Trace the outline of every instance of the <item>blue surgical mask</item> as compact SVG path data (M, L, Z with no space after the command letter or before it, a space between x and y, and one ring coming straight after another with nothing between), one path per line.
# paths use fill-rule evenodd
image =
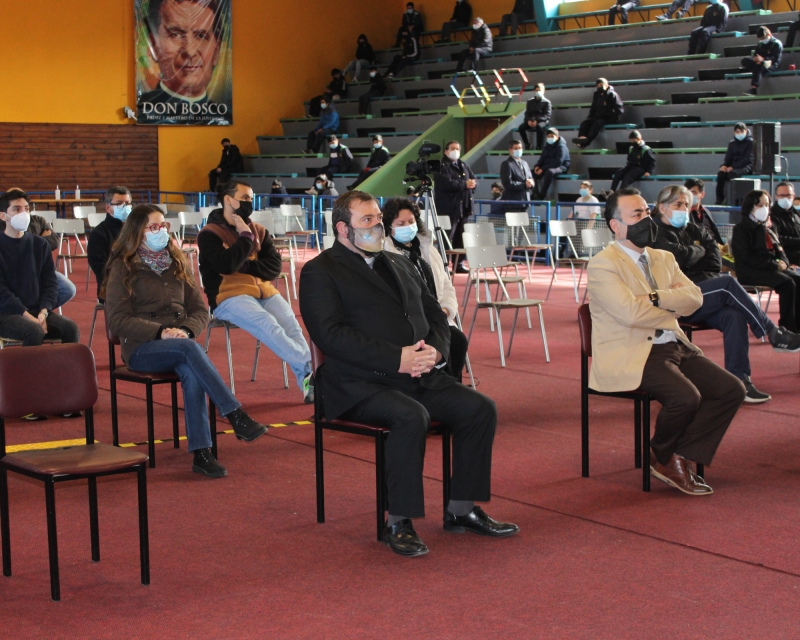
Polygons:
M148 249L155 252L163 250L169 242L169 233L166 228L162 228L158 232L154 233L149 231L145 233L145 243Z
M688 223L689 217L688 212L684 211L673 211L670 219L670 223L673 227L680 228L685 227Z
M323 189L323 184L321 183L317 183L316 182L315 187L318 191Z
M512 151L512 156L517 159L521 158L523 153L522 149L515 149L513 150Z
M693 206L697 206L700 202L700 198L698 195L694 194L692 194L692 204Z
M735 133L734 136L736 140L741 141L745 140L745 139L747 136L747 134L745 133Z
M794 204L793 206L794 210L800 213L800 204Z
M579 191L580 195L583 197L587 197L589 194L589 190L585 188L581 188Z
M543 96L543 92L538 90L533 92L533 96L536 98L542 98Z
M374 143L373 146L374 149L380 149L382 146L382 144L380 143Z
M327 103L321 103L320 106L321 109L327 109L328 106Z
M329 145L329 146L331 150L336 149L339 147L338 142L331 142Z
M792 199L788 198L779 198L775 201L781 209L788 210L792 205Z
M132 205L128 204L123 204L119 205L113 205L113 217L123 222L127 219L132 209Z
M547 144L555 144L557 140L557 138L553 137L547 137L546 140Z
M404 226L394 227L393 232L394 238L401 243L409 243L415 238L418 232L418 227L416 223Z
M766 37L766 38L759 40L759 43L763 45L768 43L771 39L771 37Z

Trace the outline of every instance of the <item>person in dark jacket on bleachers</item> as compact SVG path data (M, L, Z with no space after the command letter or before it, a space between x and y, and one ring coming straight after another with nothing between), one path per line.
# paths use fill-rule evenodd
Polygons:
M419 44L419 37L414 27L410 25L406 31L402 53L395 56L386 73L384 78L393 78L403 69L409 64L412 64L420 58L421 52Z
M344 70L345 75L349 74L351 82L359 80L362 66L368 67L375 63L375 55L373 47L369 42L365 34L358 35L358 42L355 57Z
M377 66L373 65L369 68L369 79L370 85L368 91L359 97L359 115L366 115L370 114L370 105L372 98L383 96L387 90L387 86L383 76L377 71Z
M489 28L480 17L476 17L472 23L473 33L468 48L460 53L458 63L456 68L456 72L462 72L465 61L469 60L470 69L476 71L477 69L477 63L481 56L484 56L492 52L493 46L493 40L491 32Z
M395 48L399 47L403 38L407 35L410 26L414 31L418 35L422 33L424 29L422 15L417 10L416 12L413 1L406 4L406 11L403 15L402 21L402 25L398 30L396 37Z
M785 41L784 48L790 48L794 46L794 40L797 32L800 27L800 12L798 15L798 20L790 25L788 33Z
M338 100L347 96L348 86L342 71L335 67L331 72L332 79L329 85L327 85L326 89L331 95L331 100Z
M502 199L509 201L523 201L530 200L531 190L536 186L533 177L529 164L522 157L523 152L522 143L518 140L512 139L509 144L509 157L501 164L500 177L504 189ZM527 211L527 205L506 205L505 211Z
M223 149L220 161L217 167L209 172L209 191L216 191L216 185L228 181L233 173L241 173L243 170L243 159L238 147L230 142L229 138L223 138L221 142Z
M581 122L577 137L572 140L579 148L586 148L597 136L606 125L619 123L624 107L622 100L605 78L598 78L596 82L596 89L587 119Z
M656 20L661 21L673 19L673 15L677 14L676 19L682 18L685 14L689 12L694 4L696 0L674 0L665 13L656 17Z
M443 23L440 40L437 42L451 42L451 34L453 30L465 28L469 26L472 19L472 7L467 0L457 0L450 21Z
M352 153L349 148L341 143L335 134L331 134L327 139L329 147L329 160L326 166L319 169L319 173L323 173L332 178L336 175L349 173L354 159Z
M625 188L629 186L636 181L643 177L649 177L654 171L656 164L656 160L655 155L650 147L646 145L639 131L633 130L628 137L631 144L628 154L626 164L623 168L616 172L612 181L611 188L611 192L616 191L618 187Z
M791 264L796 266L800 265L800 215L794 210L793 203L795 196L794 184L782 180L775 188L775 200L770 210L770 218Z
M773 36L769 28L761 26L756 33L759 42L752 57L741 59L741 66L748 71L752 72L751 87L744 95L756 95L762 76L778 70L781 61L783 46L781 42Z
M275 179L271 186L271 194L269 198L269 207L273 208L277 208L284 204L288 205L292 203L287 190L282 184L280 180Z
M450 239L455 249L463 247L463 230L464 224L473 212L473 197L477 182L475 175L470 167L460 159L461 147L458 141L452 140L445 145L440 170L435 179L434 198L437 214L441 216L448 216L451 222ZM455 266L457 271L464 256L459 256Z
M519 30L519 22L534 19L534 13L533 0L516 0L511 13L502 15L501 22L499 29L499 37L507 36L510 28L511 35L516 35Z
M518 130L522 139L524 147L529 151L532 147L528 138L528 132L535 131L536 137L536 149L541 150L544 143L545 131L548 127L552 112L552 105L550 101L544 97L545 87L543 83L537 83L533 89L534 97L527 101L525 114L521 125Z
M314 154L318 153L324 141L327 136L338 132L340 121L338 112L332 102L330 94L326 94L320 104L322 111L318 124L308 135L307 147L302 151L307 154L313 153Z
M753 160L753 140L744 122L738 122L734 127L734 139L729 142L724 160L718 171L716 186L716 205L722 205L725 199L725 185L729 181L752 172Z
M708 43L713 34L724 32L729 14L729 10L726 4L718 0L711 0L704 13L699 26L691 32L688 53L690 55L706 53Z
M373 135L373 150L368 160L367 166L360 172L355 182L347 187L348 190L354 190L365 180L371 176L376 171L390 160L390 152L383 144L383 137L379 134Z
M609 12L608 25L615 25L615 19L618 15L622 24L628 24L628 12L632 9L640 5L640 0L616 0L616 3L610 7Z
M504 204L502 204L502 199L504 191L503 184L497 180L491 186L491 195L493 202L490 206L490 215L504 216L506 210Z
M566 144L556 128L551 127L546 130L546 144L533 170L535 184L532 196L533 200L546 199L551 185L558 174L568 171L570 166L570 154Z

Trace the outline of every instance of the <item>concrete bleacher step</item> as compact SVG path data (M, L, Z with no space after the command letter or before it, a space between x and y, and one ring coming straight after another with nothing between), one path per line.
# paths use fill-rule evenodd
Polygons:
M724 92L716 91L699 91L695 92L676 93L672 94L670 102L673 104L697 104L701 98L716 97L726 97L728 94Z
M307 131L305 135L289 136L261 136L257 138L260 154L290 154L297 153L299 149L304 148L307 137ZM423 131L412 131L399 133L385 131L381 132L384 137L386 146L393 150L402 149L418 137ZM362 137L340 134L341 141L352 150L362 148L370 148L373 140L368 136Z

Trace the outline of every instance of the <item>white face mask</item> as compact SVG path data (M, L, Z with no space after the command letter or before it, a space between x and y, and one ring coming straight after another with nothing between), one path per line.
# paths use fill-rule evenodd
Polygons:
M458 150L451 150L446 154L449 159L455 162L456 161L460 158L460 151Z
M514 158L518 159L522 157L522 149L513 149L511 153Z
M22 212L12 216L9 223L11 227L18 231L23 232L27 231L30 223L31 218L30 213L26 212Z
M536 90L538 91L534 91L533 94L535 98L541 98L543 97L543 93L544 92Z
M768 37L761 40L759 40L759 43L763 45L768 43L770 41L771 37Z
M381 148L382 146L382 144L380 143L374 143L373 146L376 150Z
M316 182L315 187L318 191L323 189L323 184L321 183L317 183Z
M698 195L694 194L692 194L692 205L695 206L699 204L700 202L700 198Z
M482 25L480 24L473 24L473 30L477 30L481 28Z
M760 207L753 210L752 214L754 218L758 221L763 223L767 220L769 213L769 209L766 207Z
M377 72L373 71L372 70L369 74L369 76L374 78L377 74Z
M321 109L327 109L327 103L321 103L320 106Z
M788 198L778 198L776 202L781 209L788 210L792 205L792 199Z
M335 149L339 146L337 142L331 142L329 145L330 149Z

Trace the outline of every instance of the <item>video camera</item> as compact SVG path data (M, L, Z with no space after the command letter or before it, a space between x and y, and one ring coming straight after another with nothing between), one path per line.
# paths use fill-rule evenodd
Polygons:
M407 184L418 180L422 182L422 186L432 186L431 173L435 173L440 171L441 164L439 160L429 160L430 156L441 152L441 146L436 144L425 141L419 150L418 159L407 163L406 168L406 176L403 182Z

